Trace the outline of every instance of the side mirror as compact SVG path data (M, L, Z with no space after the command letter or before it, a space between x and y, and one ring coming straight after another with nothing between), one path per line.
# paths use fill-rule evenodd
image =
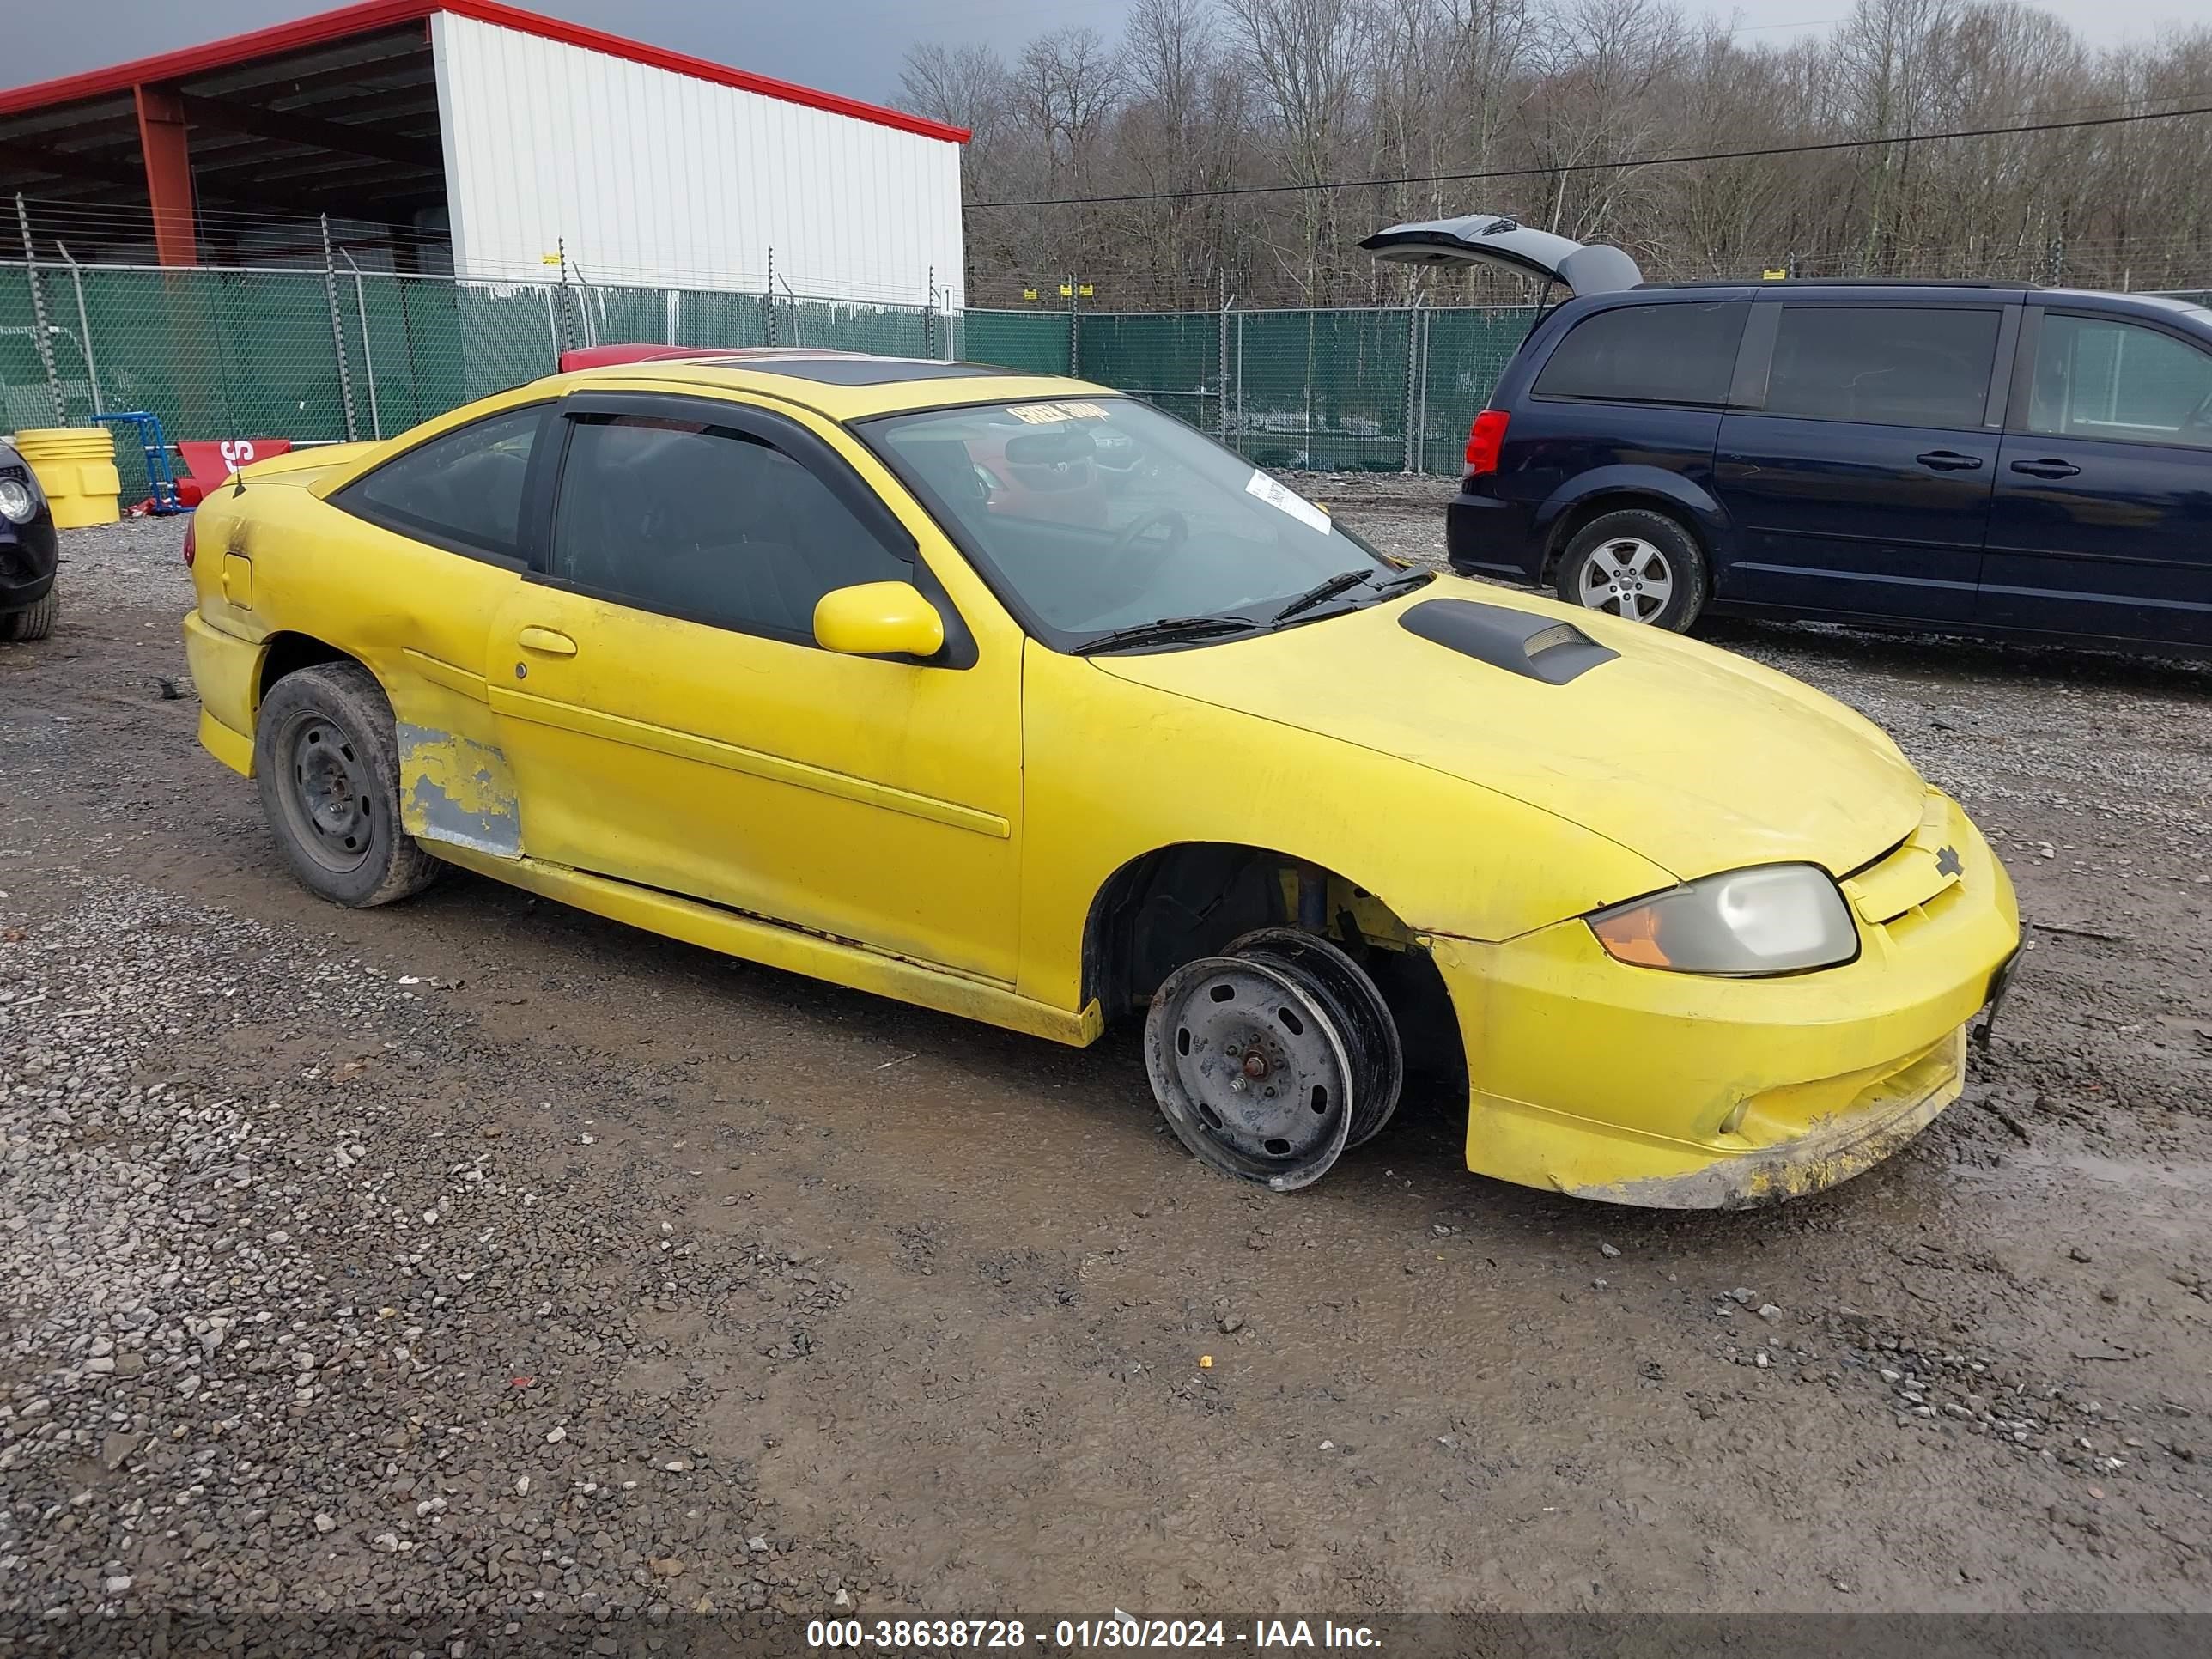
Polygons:
M816 641L823 648L839 653L867 656L905 655L918 659L932 658L944 647L944 621L935 607L909 582L884 581L846 586L824 594L817 604L812 622Z

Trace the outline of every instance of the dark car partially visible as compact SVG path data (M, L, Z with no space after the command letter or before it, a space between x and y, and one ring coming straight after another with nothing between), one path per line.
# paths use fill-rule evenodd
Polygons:
M1462 491L1448 509L1448 549L1455 568L1552 587L1565 600L1680 630L1706 613L1849 620L2074 642L2212 651L2212 311L2166 298L2005 284L1875 282L1642 284L1625 256L1617 254L1534 327L1473 425ZM1401 227L1368 240L1380 257L1503 264L1568 283L1573 244L1495 220Z
M53 629L58 602L54 589L58 547L58 537L46 496L33 472L10 443L0 437L0 641L33 641L46 638Z

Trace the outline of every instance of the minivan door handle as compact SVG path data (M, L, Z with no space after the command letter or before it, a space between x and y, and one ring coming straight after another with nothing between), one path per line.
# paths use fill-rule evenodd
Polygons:
M519 635L519 643L524 649L550 656L573 657L578 653L578 645L570 636L555 630L533 625L522 628Z
M2047 479L2063 478L2078 474L2080 467L2055 458L2046 458L2034 460L2016 460L2011 463L2010 470L2015 472Z
M1935 450L1921 453L1915 458L1920 465L1935 471L1961 471L1979 469L1983 464L1982 458L1946 450Z

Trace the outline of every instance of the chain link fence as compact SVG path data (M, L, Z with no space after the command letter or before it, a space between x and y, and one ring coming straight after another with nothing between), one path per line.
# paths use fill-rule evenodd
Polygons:
M1263 467L1293 470L1459 474L1468 429L1534 319L1531 307L1424 307L1158 313L967 311L958 322L959 352L967 358L1041 372L1069 374L1142 397L1200 428Z
M711 346L797 345L981 362L1090 380L1152 401L1267 468L1457 475L1468 428L1534 320L1530 307L1430 307L1128 313L942 309L730 290L589 284L568 280L514 285L332 269L167 269L0 261L0 429L88 424L95 415L147 410L159 416L168 440L270 436L317 442L391 435L467 401L550 373L562 349L617 342ZM136 448L122 444L118 459L132 501L146 491Z
M164 269L0 262L0 430L89 424L95 416L144 410L158 415L168 441L252 436L321 442L388 436L470 400L551 373L562 349L603 343L645 342L701 346L802 345L933 358L949 356L957 330L938 309L724 290L609 286L556 282L509 284L324 269ZM134 445L119 442L118 460L129 500L147 493L143 464Z

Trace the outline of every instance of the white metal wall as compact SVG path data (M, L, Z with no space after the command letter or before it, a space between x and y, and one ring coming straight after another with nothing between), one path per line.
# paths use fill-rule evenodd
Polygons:
M544 259L562 248L587 281L762 289L772 252L777 287L805 295L923 305L933 272L940 304L964 305L958 144L730 87L441 12L432 31L456 274L493 280L542 281L554 273Z

